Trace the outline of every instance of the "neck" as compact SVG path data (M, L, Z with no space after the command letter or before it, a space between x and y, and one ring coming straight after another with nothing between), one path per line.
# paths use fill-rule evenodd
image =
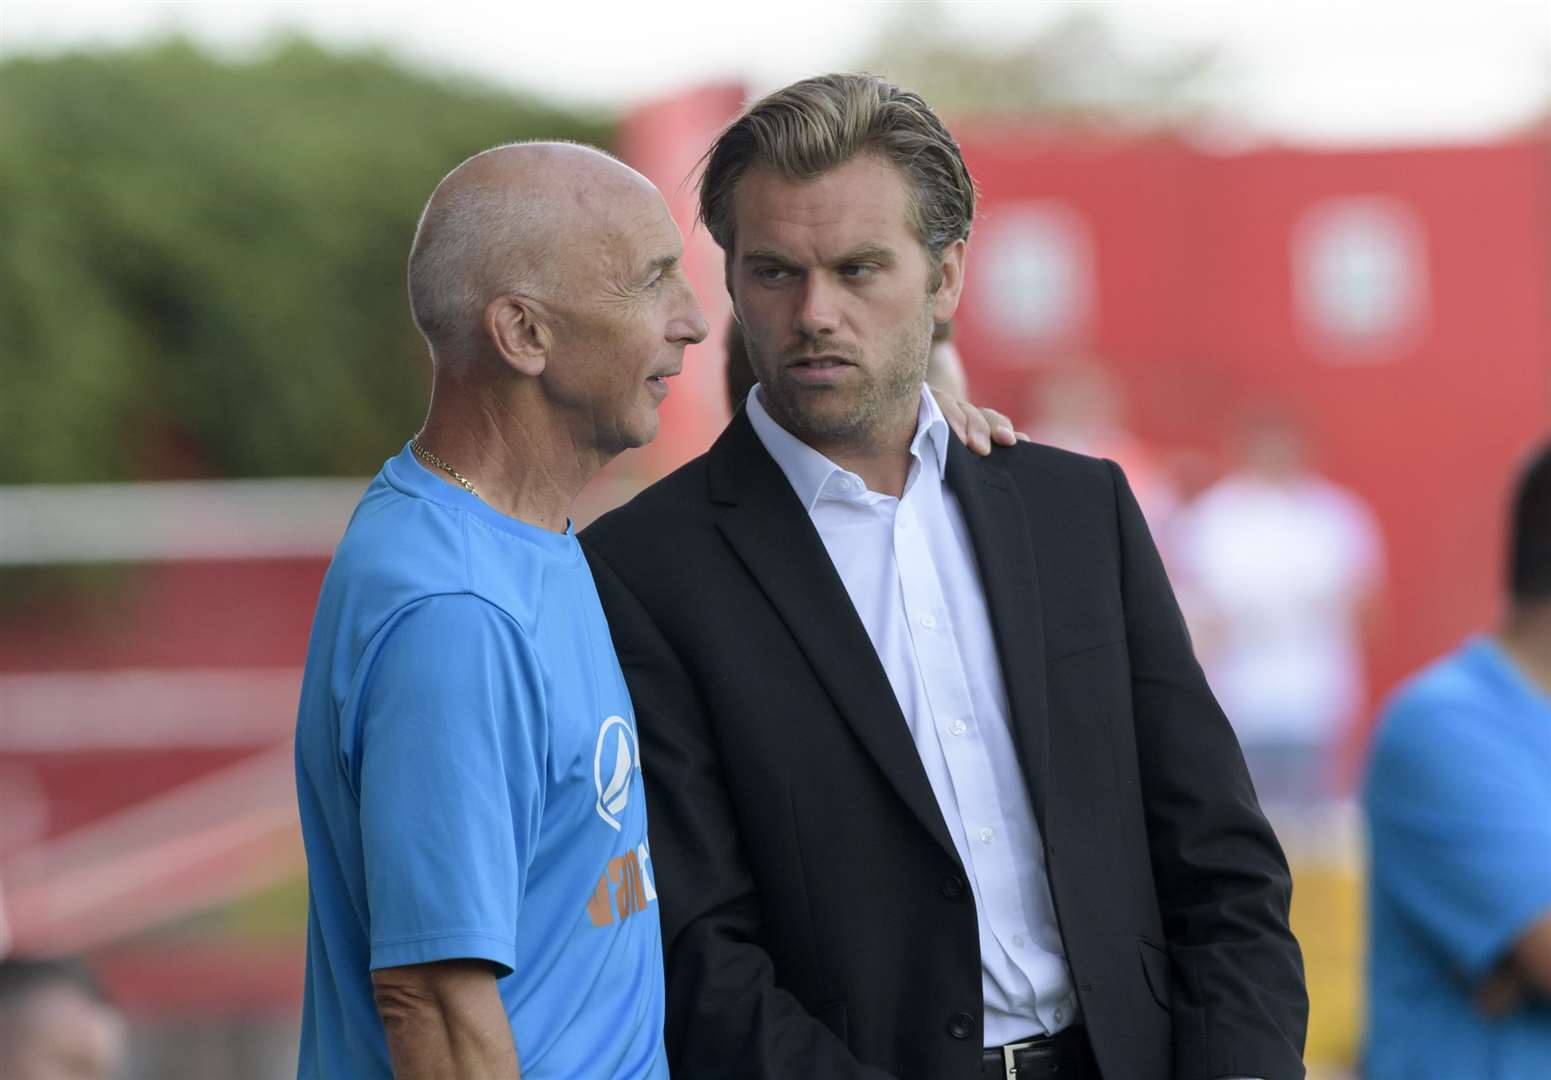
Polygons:
M1551 697L1551 601L1514 604L1500 628L1496 638L1523 673L1544 693Z
M584 442L540 396L535 379L522 383L474 384L438 374L434 384L431 405L418 442L469 480L482 501L506 516L550 531L564 532L575 497L612 456ZM461 487L453 477L428 462L424 462L442 481Z
M918 396L887 419L882 418L869 430L848 438L828 438L800 433L772 412L770 416L795 436L839 466L859 476L870 490L897 498L902 496L911 463L910 447L916 432L920 403Z
M870 490L897 498L901 497L909 474L910 457L908 437L903 443L883 449L874 446L852 449L817 449L837 465L859 476Z

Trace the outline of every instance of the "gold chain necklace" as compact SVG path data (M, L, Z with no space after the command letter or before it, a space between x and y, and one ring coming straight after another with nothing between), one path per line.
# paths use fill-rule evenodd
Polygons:
M466 490L478 499L478 493L470 481L458 472L448 463L430 451L419 442L419 436L411 438L411 447L413 451L434 466L446 472Z

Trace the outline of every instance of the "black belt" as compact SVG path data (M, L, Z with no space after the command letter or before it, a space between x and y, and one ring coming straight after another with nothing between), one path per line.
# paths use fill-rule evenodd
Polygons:
M1102 1080L1083 1026L1075 1025L1053 1035L1041 1036L1002 1047L988 1048L984 1051L979 1074L980 1080L1042 1080L1047 1077L1062 1080Z

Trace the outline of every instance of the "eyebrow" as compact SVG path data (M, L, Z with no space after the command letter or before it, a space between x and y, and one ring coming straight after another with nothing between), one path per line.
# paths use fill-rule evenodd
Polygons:
M784 266L792 265L790 260L775 252L763 249L754 249L744 253L741 261L746 264L757 262L773 263Z
M831 265L844 265L859 262L870 261L891 264L895 261L895 254L890 248L873 244L867 244L852 250L832 261ZM794 265L790 259L776 252L764 249L753 249L743 255L741 261L745 264L760 262L784 266Z
M877 245L865 245L855 249L836 261L836 265L870 261L884 263L892 263L895 257L894 252L889 248Z

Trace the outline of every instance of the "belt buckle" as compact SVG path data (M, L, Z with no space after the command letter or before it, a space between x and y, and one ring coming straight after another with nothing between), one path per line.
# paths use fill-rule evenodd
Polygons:
M1017 1051L1031 1047L1036 1044L1034 1039L1018 1043L1006 1044L1000 1048L1003 1060L1005 1080L1015 1080L1018 1072L1015 1062L1015 1055Z

